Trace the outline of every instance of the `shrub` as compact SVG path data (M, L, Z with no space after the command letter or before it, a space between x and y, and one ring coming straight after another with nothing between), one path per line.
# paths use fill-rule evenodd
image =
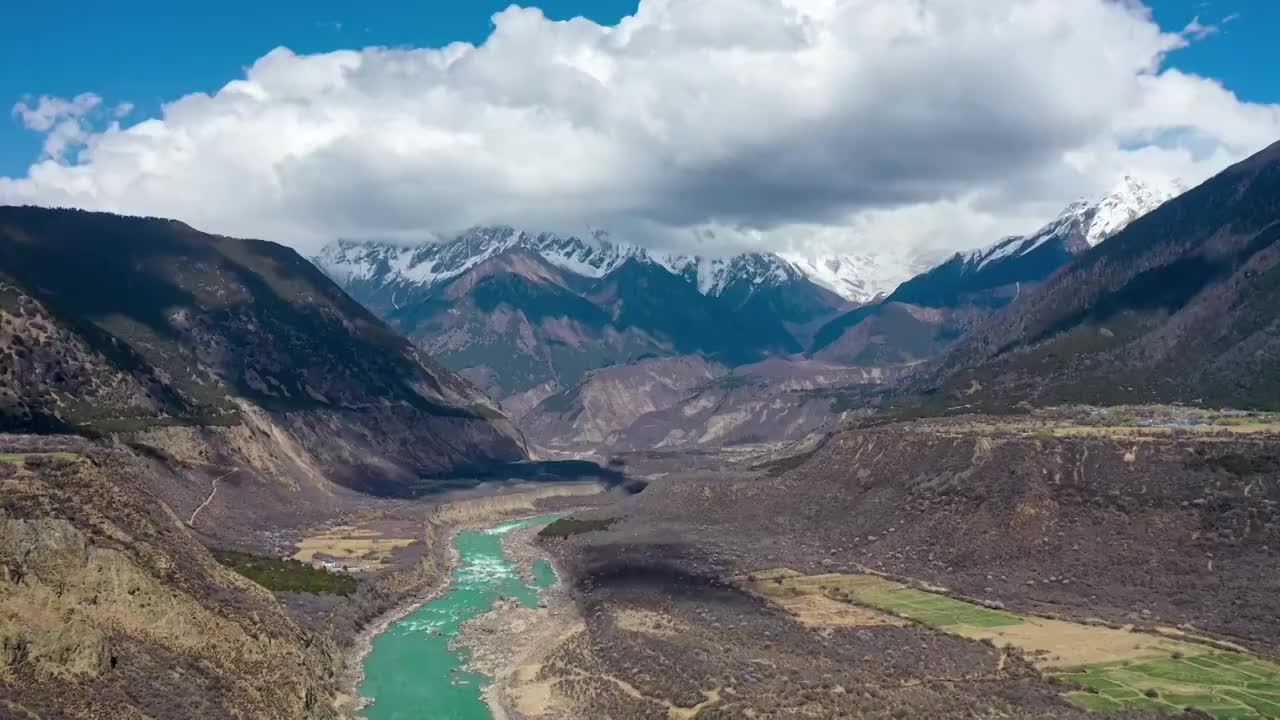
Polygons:
M619 522L619 518L589 519L583 520L570 517L557 519L538 532L539 537L548 538L565 538L575 535L591 532L608 530L614 523Z
M320 594L348 595L356 589L357 581L352 577L322 569L318 569L297 560L268 558L229 550L211 550L212 554L220 563L247 578L272 591L306 592Z

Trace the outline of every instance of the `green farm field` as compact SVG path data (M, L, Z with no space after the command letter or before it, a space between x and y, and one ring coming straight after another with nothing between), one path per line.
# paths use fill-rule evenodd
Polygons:
M848 624L878 624L866 615L868 608L933 627L953 635L1014 647L1033 660L1043 673L1077 683L1082 689L1067 693L1069 700L1092 711L1103 713L1138 708L1178 714L1191 706L1219 720L1246 720L1280 718L1280 664L1244 653L1221 650L1208 645L1135 630L1131 628L1068 622L990 608L870 574L832 574L805 576L782 567L753 574L742 580L749 589L800 615L798 598L822 598L827 604L824 617L833 617L832 607L845 606Z

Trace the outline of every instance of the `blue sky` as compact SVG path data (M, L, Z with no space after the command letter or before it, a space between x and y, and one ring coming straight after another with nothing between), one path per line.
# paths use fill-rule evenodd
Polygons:
M126 0L110 3L91 3L80 0L45 0L39 3L10 3L0 14L0 106L8 108L25 96L53 95L70 97L83 92L96 92L108 106L127 101L136 105L125 124L158 114L161 103L195 91L212 92L241 74L242 68L280 44L302 53L375 45L439 46L455 40L482 42L491 29L490 15L510 4L504 0L489 0L352 3L347 0L287 0L271 3L225 0L214 3L174 3L167 0ZM1175 54L1169 61L1178 68L1219 79L1246 101L1280 102L1280 83L1275 72L1274 40L1280 25L1280 2L1269 0L1149 0L1156 18L1165 29L1179 30L1197 15L1203 24L1215 24L1235 13L1239 19ZM0 119L0 175L20 175L38 155L42 138L11 116ZM541 0L535 4L553 19L584 15L602 23L612 23L635 10L636 0Z
M243 68L275 47L286 46L301 54L372 45L440 46L455 41L482 42L492 28L490 16L511 4L508 0L401 0L359 3L342 0L220 0L216 2L172 2L168 0L122 0L105 4L81 0L45 0L35 3L8 3L0 12L0 106L7 110L26 95L73 96L83 92L96 92L109 106L128 101L136 106L128 121L159 114L160 104L194 91L212 92L241 75ZM39 155L42 139L7 114L0 122L0 176L20 174ZM612 24L635 10L637 0L542 0L534 4L555 20L581 16Z
M1278 0L1147 0L1163 34L1130 9L1136 0L924 0L922 13L897 0L648 0L624 33L548 21L583 15L607 27L634 13L640 0L543 0L537 11L490 0L216 2L44 0L0 5L0 107L0 169L0 203L52 205L177 218L214 233L270 238L307 251L337 236L415 241L494 223L571 233L597 228L656 249L721 254L760 247L818 257L833 252L879 252L885 266L906 267L923 254L969 248L1038 226L1074 199L1102 197L1128 174L1155 186L1194 185L1280 138L1280 93L1270 46L1280 22ZM1159 58L1185 73L1142 74ZM474 51L435 51L457 40L484 46ZM126 108L119 133L107 127Z

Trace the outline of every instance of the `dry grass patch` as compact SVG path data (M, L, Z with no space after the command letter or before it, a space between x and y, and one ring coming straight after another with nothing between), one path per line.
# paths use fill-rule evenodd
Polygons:
M1201 413L1176 421L1170 417L1149 414L1136 409L1131 413L1116 413L1096 418L1048 418L1006 419L938 424L919 423L910 430L948 435L968 435L989 436L1003 434L1026 436L1089 437L1120 438L1140 440L1161 438L1176 434L1192 434L1201 436L1222 433L1233 435L1280 434L1280 419L1273 415L1250 417ZM1213 437L1203 437L1205 441Z
M556 698L553 688L558 679L544 680L537 679L543 668L542 664L534 663L520 668L511 676L509 693L512 704L521 717L542 717L569 710L564 703Z
M776 568L759 572L738 580L750 590L766 598L786 610L804 625L812 627L845 627L891 625L903 625L905 621L894 615L869 607L837 599L843 594L859 587L884 589L898 585L874 576L834 575L805 576L787 568Z
M1021 616L1020 624L995 627L984 627L960 624L944 627L947 632L971 639L989 639L998 646L1014 646L1024 651L1041 670L1054 671L1073 667L1126 660L1169 657L1176 653L1183 654L1205 652L1207 647L1142 633L1099 625L1090 625L1030 616Z
M625 609L617 611L614 615L614 623L621 629L629 631L670 637L679 635L686 630L683 625L674 619L655 611L639 609Z
M541 485L525 490L498 495L456 499L442 504L435 510L434 519L443 524L469 525L486 523L495 518L502 518L521 511L535 511L537 500L559 497L582 497L598 495L607 492L609 488L598 482L580 482Z
M802 624L812 627L858 627L891 625L896 626L904 625L906 621L894 615L860 605L854 605L818 595L803 595L796 597L780 597L774 601L794 616Z
M300 542L293 559L309 563L319 558L330 558L352 570L375 571L387 566L396 550L407 547L419 542L418 538L386 535L381 530L365 526L344 525L331 528L314 530Z
M77 453L59 451L53 452L11 453L0 453L0 462L22 467L28 464L43 461L74 461L80 457Z

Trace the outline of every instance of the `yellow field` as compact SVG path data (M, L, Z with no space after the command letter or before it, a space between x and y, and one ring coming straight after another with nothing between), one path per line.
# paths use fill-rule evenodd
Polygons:
M556 497L574 497L598 495L608 490L603 484L596 482L562 483L540 485L516 492L497 495L456 499L440 505L435 511L433 519L438 522L457 525L481 524L496 518L506 517L517 512L535 510L537 500Z
M310 563L319 555L331 558L352 570L367 571L376 571L387 565L394 551L418 542L418 538L385 536L380 532L366 527L350 526L340 526L332 528L316 530L301 541L292 559Z
M888 625L903 625L906 621L892 614L866 607L842 602L819 595L801 595L792 597L783 596L775 599L776 603L785 609L803 624L812 627L858 627Z
M1113 413L1114 417L1105 417L1096 422L1081 422L1065 419L1013 419L937 424L922 423L909 429L922 432L936 432L965 435L990 435L996 433L1011 433L1019 435L1054 436L1078 436L1124 438L1139 440L1160 438L1175 434L1213 435L1218 433L1235 434L1280 434L1280 420L1273 414L1256 417L1203 413L1195 418L1196 424L1160 423L1158 418L1153 419L1138 409L1133 414ZM1153 424L1140 424L1141 420Z
M960 624L945 627L946 632L974 639L990 639L998 646L1012 646L1023 649L1041 670L1054 671L1080 666L1124 660L1169 657L1175 653L1204 652L1207 647L1131 631L1023 615L1023 622L1016 625L996 627L985 627Z

